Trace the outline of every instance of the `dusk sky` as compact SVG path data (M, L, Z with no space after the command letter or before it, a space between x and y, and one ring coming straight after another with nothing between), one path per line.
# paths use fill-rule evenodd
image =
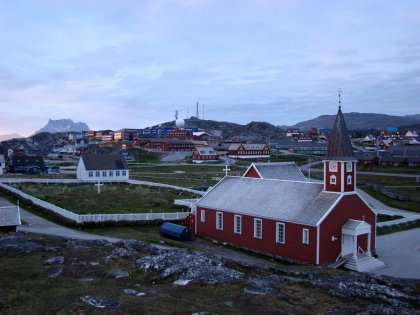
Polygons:
M71 118L76 122L85 122L93 129L141 128L172 120L176 109L183 118L194 113L197 101L205 106L204 118L245 124L251 121L266 121L275 125L290 125L325 114L336 114L338 104L337 91L342 88L343 112L365 112L403 115L420 113L420 1L365 1L273 1L254 0L233 1L179 0L167 1L69 0L34 1L2 0L0 11L0 134L17 133L27 136L46 124L49 119Z

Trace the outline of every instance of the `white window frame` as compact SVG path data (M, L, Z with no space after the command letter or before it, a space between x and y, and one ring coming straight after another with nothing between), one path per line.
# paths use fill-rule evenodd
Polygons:
M276 243L283 244L285 244L285 235L286 231L285 229L286 227L284 223L278 222L276 224ZM279 233L282 231L282 234Z
M100 177L100 171L96 171L95 173L95 177Z
M88 173L88 177L91 178L93 178L93 171L89 171Z
M352 172L352 162L346 162L346 171L348 172Z
M109 177L113 177L113 171L109 171Z
M336 177L335 175L331 175L330 178L330 184L332 185L336 185L337 182Z
M242 216L240 215L234 215L234 233L237 234L242 234Z
M335 161L330 161L329 164L329 171L332 172L337 172L338 168L338 163Z
M302 231L302 243L308 245L309 245L309 229L303 228Z
M102 176L105 177L107 176L107 171L102 171Z
M219 230L223 230L223 213L221 212L216 212L216 229Z
M352 183L352 177L353 176L349 175L347 177L347 185L351 185Z
M115 173L116 177L119 177L120 175L120 171L117 170Z
M205 222L205 210L201 210L200 213L200 222L203 223Z
M122 172L122 176L126 176L127 174L127 173L124 169Z
M254 238L261 239L262 239L263 228L262 223L262 219L256 218L254 218ZM258 234L258 223L260 227Z

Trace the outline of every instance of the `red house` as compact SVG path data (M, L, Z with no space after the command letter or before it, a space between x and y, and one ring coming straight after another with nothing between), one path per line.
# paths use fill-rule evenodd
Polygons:
M303 180L291 180L249 177L251 168L247 171L248 175L241 177L225 177L196 203L195 222L195 231L198 235L255 251L286 258L291 260L316 264L325 264L335 262L345 263L346 268L362 271L382 266L384 264L370 255L376 244L376 215L360 197L355 189L356 173L356 162L341 109L339 108L328 147L328 153L324 163L324 183L310 182Z
M194 150L192 154L192 161L193 163L214 162L219 161L219 156L215 150L211 147L207 146L197 146Z
M234 143L230 145L228 149L228 153L229 157L236 158L269 158L270 156L270 149L268 145L269 144L260 144L240 143Z

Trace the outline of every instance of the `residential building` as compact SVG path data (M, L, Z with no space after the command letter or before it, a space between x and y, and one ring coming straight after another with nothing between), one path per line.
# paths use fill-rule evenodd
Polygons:
M269 158L270 156L270 149L268 145L269 144L262 144L242 143L234 143L230 145L228 149L228 153L229 157L234 158Z
M22 173L34 175L41 173L45 171L45 164L42 156L37 156L19 155L17 156L13 155L9 160L8 167L8 171L12 173Z
M6 168L5 165L5 160L4 155L0 154L0 175L3 175L4 173L4 169Z
M195 163L201 163L206 162L204 163L211 162L215 162L219 161L219 156L215 150L212 147L208 146L196 146L192 154L192 162Z
M83 181L99 182L106 181L114 182L125 181L129 180L129 172L128 165L124 157L120 154L111 154L107 155L95 154L87 154L80 157L77 169L77 179Z

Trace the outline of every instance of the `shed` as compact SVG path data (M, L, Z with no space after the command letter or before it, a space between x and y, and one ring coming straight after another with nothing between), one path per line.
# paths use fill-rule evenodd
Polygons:
M10 232L16 232L16 227L21 225L20 213L19 208L18 206L9 206L5 207L0 207L0 233L3 232L5 233Z
M166 222L161 225L160 230L160 234L174 238L182 240L191 240L191 230L187 227L180 225L168 222Z

